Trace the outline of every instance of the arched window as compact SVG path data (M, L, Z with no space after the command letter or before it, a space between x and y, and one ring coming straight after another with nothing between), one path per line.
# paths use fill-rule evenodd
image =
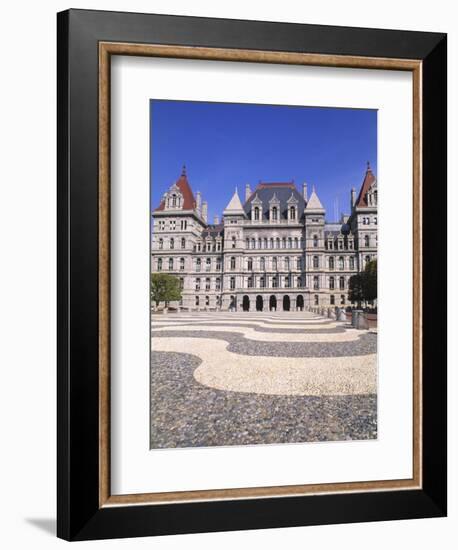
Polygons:
M290 269L290 259L289 257L285 257L285 269L289 271Z
M205 281L205 290L210 290L210 285L211 283L210 278L206 278Z
M272 238L270 238L270 248L273 249L274 247L274 239Z
M179 284L180 290L183 290L184 286L184 279L181 277L179 280Z
M367 265L371 260L370 256L366 256L365 259L365 264Z
M247 287L249 288L253 288L253 277L249 276L251 277L248 277L247 282Z
M199 306L199 296L196 296L195 299L195 305L198 306Z
M219 291L220 289L221 291L221 280L218 276L215 280L215 290Z
M169 270L172 271L174 267L173 264L174 263L173 258L169 258Z
M254 249L256 248L256 241L253 237L251 240L251 248Z
M253 268L253 260L252 258L248 258L247 261L247 270L250 270L250 272Z
M261 288L265 288L265 278L266 277L262 276L260 278L260 286Z
M313 268L318 268L319 266L319 257L317 256L313 256Z
M278 286L278 280L277 276L273 276L272 279L272 286L273 288L277 288Z
M369 239L369 235L365 235L364 239L365 243L365 247L369 247L370 241Z
M335 280L333 276L332 275L329 279L329 289L333 290L335 287Z
M254 219L257 221L259 221L260 217L260 214L259 207L255 207L254 212Z
M318 247L318 237L319 236L315 235L313 237L313 247L316 248Z
M344 257L339 257L339 270L343 270L345 266Z
M265 269L265 259L266 258L262 257L260 259L260 269L264 271Z
M339 287L341 290L345 289L345 279L342 275L340 278L339 276Z
M294 206L291 206L290 209L290 218L291 220L295 220L296 218L296 210Z
M345 305L345 295L341 295L340 298L340 303L341 305Z
M349 268L350 270L354 270L355 268L355 264L354 259L355 258L351 257L349 259Z
M157 271L162 271L162 268L163 262L162 258L158 258L157 263Z
M184 249L186 248L186 242L185 238L181 238L181 248Z
M285 286L285 288L289 288L290 286L290 278L288 274L287 277L286 275L284 280Z
M231 277L230 280L230 289L235 289L235 277Z
M170 241L170 249L173 250L174 248L174 238L171 238Z
M258 240L258 249L261 249L262 247L262 240L260 237Z
M211 269L211 259L212 258L208 257L206 259L206 271L210 271Z
M264 248L267 249L268 247L268 239L266 238L264 238Z
M314 305L317 305L315 306L319 305L319 297L320 296L316 295L314 297Z
M319 289L319 278L318 276L314 276L313 279L313 288L315 289Z
M294 246L296 249L299 248L299 241L297 237L294 240Z
M163 248L163 238L160 238L158 242L158 247L161 251Z
M276 248L279 249L280 247L280 238L277 237L276 242Z
M230 268L231 270L235 270L236 266L236 259L235 257L231 257L230 260Z
M298 276L297 279L297 286L298 288L302 287L302 280L301 276Z
M197 258L196 261L196 271L200 271L201 269L201 258Z
M272 219L273 221L277 221L278 219L278 211L277 207L272 207Z
M329 259L329 268L330 270L334 270L335 268L335 262L334 257L331 256Z
M282 240L282 248L286 248L286 239L285 236Z
M174 207L176 206L177 198L175 194L173 194L172 197L172 206Z
M296 260L296 269L301 270L302 266L302 264L301 257L297 257Z
M232 248L236 248L236 238L234 235L232 238Z
M292 238L290 238L292 237L288 238L288 248L292 248Z
M183 271L185 267L185 260L184 258L180 258L180 271Z
M210 304L210 300L209 296L206 296L205 298L205 302L206 306L209 306Z
M250 241L247 237L246 242L246 248L249 249L250 247Z
M272 266L273 270L277 270L277 259L278 258L274 257L272 259Z

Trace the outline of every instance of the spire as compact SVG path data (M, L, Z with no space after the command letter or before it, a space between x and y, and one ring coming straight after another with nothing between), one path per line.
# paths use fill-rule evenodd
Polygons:
M366 207L368 206L366 197L368 192L376 181L376 178L373 173L370 164L367 160L367 166L365 176L362 184L357 198L355 204L358 207Z
M186 166L187 165L183 164L181 176L186 176Z
M240 214L245 215L242 204L239 197L237 186L233 195L230 201L226 207L223 213L225 215L235 215Z
M306 210L324 210L324 209L317 194L316 193L314 185L312 188L312 192L306 206Z

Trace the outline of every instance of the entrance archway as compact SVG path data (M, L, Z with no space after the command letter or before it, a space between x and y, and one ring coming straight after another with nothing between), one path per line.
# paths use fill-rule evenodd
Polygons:
M269 301L269 307L270 311L275 311L277 306L277 300L275 296L273 295L271 295Z
M296 300L296 309L302 311L304 307L304 300L302 295L299 295Z
M290 299L288 295L285 295L283 298L283 310L286 311L290 311Z
M256 311L263 311L263 299L261 295L258 295L256 298Z
M249 311L250 307L250 300L248 296L246 294L243 298L242 307L244 312L245 311Z

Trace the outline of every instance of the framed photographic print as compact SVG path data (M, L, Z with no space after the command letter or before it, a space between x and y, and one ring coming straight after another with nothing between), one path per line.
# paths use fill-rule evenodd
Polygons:
M445 516L446 507L446 38L444 34L124 13L70 10L58 16L58 537L75 540Z

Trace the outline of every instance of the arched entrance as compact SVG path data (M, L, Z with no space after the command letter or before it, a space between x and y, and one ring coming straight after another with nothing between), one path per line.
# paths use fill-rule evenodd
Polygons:
M275 311L277 306L277 300L275 296L273 295L271 295L269 301L269 307L270 311Z
M245 311L249 311L250 307L250 300L248 296L246 294L243 298L242 307L244 312Z
M290 299L288 295L285 295L283 298L283 310L286 311L290 311Z
M304 307L304 300L302 295L299 295L296 300L296 309L302 311Z
M261 295L258 295L256 298L256 311L263 311L263 299Z

